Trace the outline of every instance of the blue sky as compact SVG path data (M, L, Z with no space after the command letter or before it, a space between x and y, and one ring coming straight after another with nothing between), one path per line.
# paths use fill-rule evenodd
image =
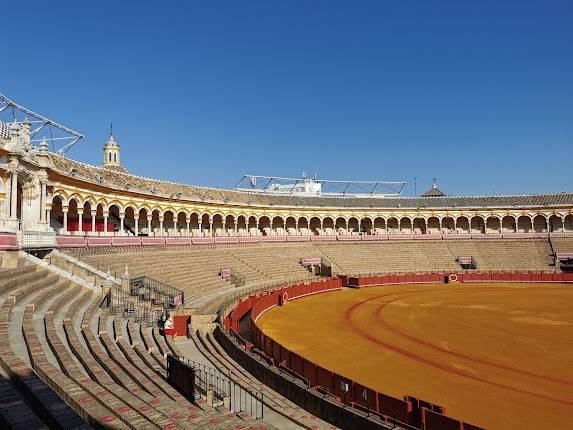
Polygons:
M419 193L437 176L440 187L449 194L484 194L573 191L573 1L326 1L260 1L16 2L2 1L3 51L0 69L0 91L18 102L87 135L69 154L73 158L99 164L111 119L122 150L122 161L133 173L202 185L232 187L243 173L299 177L303 171L330 179L407 180L406 194L413 194L413 177L417 178Z

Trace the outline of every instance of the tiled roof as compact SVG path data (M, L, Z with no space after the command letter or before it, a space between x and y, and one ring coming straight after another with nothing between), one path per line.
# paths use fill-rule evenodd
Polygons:
M573 207L573 193L540 194L536 195L472 196L391 197L386 198L352 197L315 197L267 195L214 188L188 185L142 177L83 163L50 153L50 157L53 163L53 170L65 176L122 191L136 192L153 196L159 196L183 200L263 206L330 208L361 208L402 209L461 208L491 208L561 206Z
M447 195L444 193L435 186L429 189L429 190L422 194L421 193L421 197L442 197Z

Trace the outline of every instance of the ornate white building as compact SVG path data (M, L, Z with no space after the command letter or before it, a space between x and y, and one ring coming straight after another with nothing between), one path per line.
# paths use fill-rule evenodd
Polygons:
M194 186L145 178L130 174L120 163L120 148L112 133L104 147L104 160L102 166L93 166L69 159L49 151L45 141L36 147L30 142L31 123L25 121L17 123L0 123L0 232L16 233L21 245L27 241L48 246L55 243L56 236L128 236L225 237L364 236L375 236L380 239L418 238L467 237L471 235L495 235L520 237L573 234L573 193L538 195L474 196L446 196L434 189L420 197L344 197L273 195Z

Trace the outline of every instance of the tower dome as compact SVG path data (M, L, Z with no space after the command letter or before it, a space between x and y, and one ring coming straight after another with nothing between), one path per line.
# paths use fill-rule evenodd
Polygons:
M107 143L104 145L103 150L104 154L103 165L105 167L121 167L120 158L120 147L116 141L113 132L113 126L110 127L110 132Z

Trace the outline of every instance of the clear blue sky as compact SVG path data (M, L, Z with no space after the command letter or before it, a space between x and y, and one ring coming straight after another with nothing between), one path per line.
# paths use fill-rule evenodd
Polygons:
M122 151L122 161L133 173L202 185L232 187L243 173L298 176L304 171L325 178L407 180L406 194L413 194L413 178L418 177L418 192L428 187L434 175L446 193L475 194L573 191L573 1L511 1L277 1L90 1L25 2L4 0L1 7L3 44L0 72L0 91L22 104L55 119L88 136L69 153L70 157L98 164L111 120Z

